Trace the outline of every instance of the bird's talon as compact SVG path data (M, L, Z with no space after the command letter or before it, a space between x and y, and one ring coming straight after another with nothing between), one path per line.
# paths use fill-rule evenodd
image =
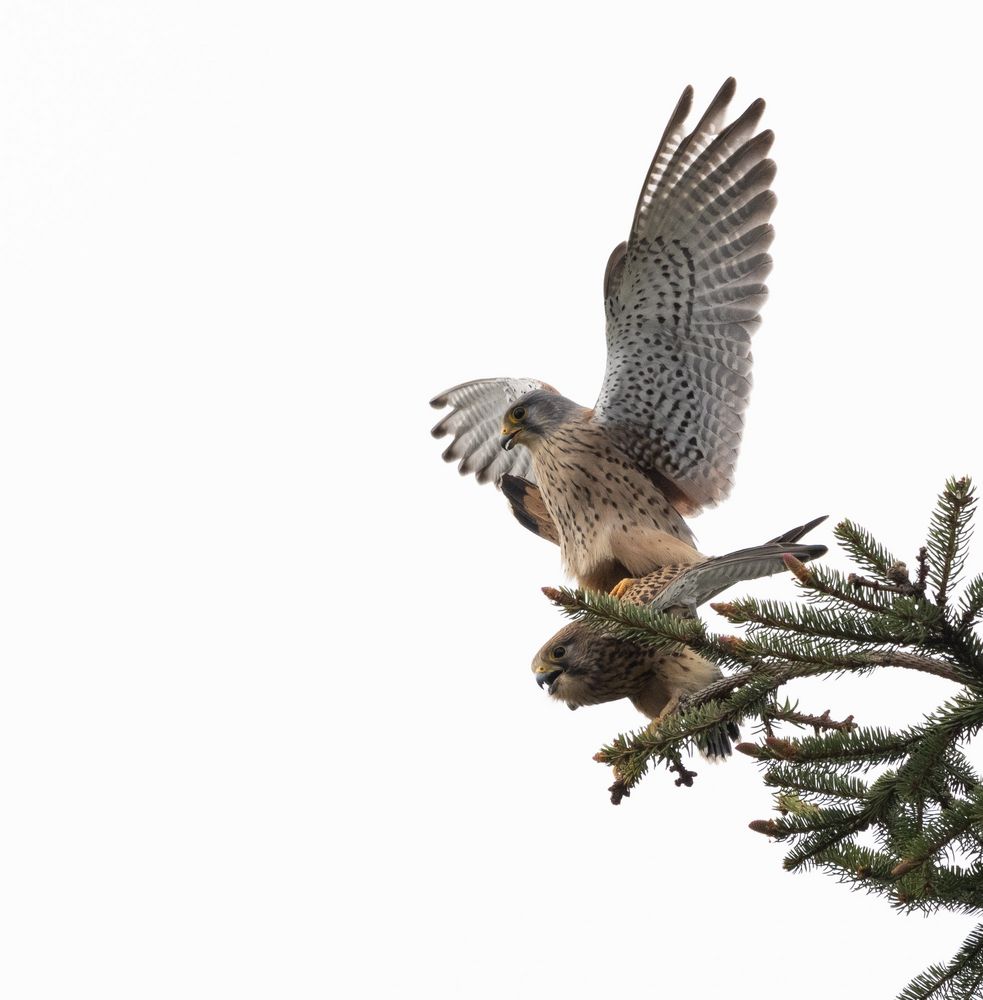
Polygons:
M609 595L620 600L624 598L627 593L635 584L639 582L637 578L624 578L612 588Z

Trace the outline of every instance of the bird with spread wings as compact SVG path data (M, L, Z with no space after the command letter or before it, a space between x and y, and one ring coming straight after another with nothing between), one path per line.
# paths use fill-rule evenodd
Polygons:
M770 269L773 162L767 156L774 138L770 130L756 132L765 106L759 98L729 124L723 123L736 86L728 79L690 133L684 126L692 106L692 88L685 89L662 136L639 197L628 240L611 253L604 279L608 358L600 394L593 410L577 404L541 380L525 378L491 378L464 383L433 398L432 406L452 409L433 429L434 437L453 436L443 458L459 462L460 472L504 487L520 521L559 542L563 564L583 587L625 594L637 578L665 565L689 565L702 560L684 518L721 501L730 491L751 384L751 341L767 291L764 281Z

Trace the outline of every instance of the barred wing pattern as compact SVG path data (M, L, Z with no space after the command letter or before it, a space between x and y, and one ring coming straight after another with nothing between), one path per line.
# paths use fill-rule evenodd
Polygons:
M516 448L506 451L501 447L501 430L503 418L510 405L521 396L535 389L556 390L542 381L526 378L493 378L472 381L454 387L430 400L431 406L438 409L450 406L452 410L430 431L436 439L453 434L453 440L441 456L447 461L459 461L458 470L463 475L474 473L479 483L493 482L497 485L506 473L534 483L531 453L525 448Z
M684 570L657 596L651 605L658 610L675 606L698 607L733 585L738 583L757 579L786 571L783 556L790 553L803 563L816 558L828 551L825 545L790 544L780 545L773 543L714 558Z
M758 312L768 293L764 281L772 265L767 250L774 234L768 220L776 203L770 188L776 166L766 158L774 137L770 130L754 135L765 106L759 99L726 128L721 123L736 86L732 78L725 83L691 134L684 135L684 123L692 103L692 88L685 89L658 148L639 199L629 240L613 252L606 273L607 368L594 416L629 455L655 478L669 480L682 495L674 499L681 513L690 514L722 500L730 490L751 386L750 336L760 321Z
M787 570L782 557L789 553L804 562L820 557L826 553L827 547L821 544L800 544L800 539L825 520L827 516L822 516L787 531L762 545L739 550L686 567L663 567L643 578L630 590L632 603L648 605L658 611L673 607L697 608L734 584L761 578Z

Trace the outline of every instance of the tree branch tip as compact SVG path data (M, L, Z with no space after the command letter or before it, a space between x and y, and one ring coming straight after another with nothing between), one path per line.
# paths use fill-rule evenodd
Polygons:
M892 869L890 873L892 877L900 877L918 867L921 862L915 860L907 859L902 861Z
M789 552L782 555L782 559L787 569L803 583L808 584L812 582L813 576L804 563L803 563Z
M754 758L759 758L762 756L761 747L757 744L747 742L743 742L737 744L734 748L736 751Z
M767 836L772 837L777 835L777 825L774 820L757 820L753 821L748 824L749 828L753 831Z
M736 606L731 602L716 602L710 604L711 609L720 614L726 617L728 617L735 613Z
M545 586L541 588L542 593L552 602L557 605L562 605L564 603L561 591L553 587Z
M797 751L793 744L787 739L771 736L767 736L764 741L765 745L774 753L781 758L790 760L795 759L797 755Z

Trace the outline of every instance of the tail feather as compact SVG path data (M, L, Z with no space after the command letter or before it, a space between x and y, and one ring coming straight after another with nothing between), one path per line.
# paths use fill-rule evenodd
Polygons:
M829 515L823 515L810 521L805 524L789 530L773 539L770 540L770 543L778 544L798 542L802 537L827 519Z
M722 723L714 729L708 732L698 744L698 748L703 756L710 762L720 762L733 754L733 742L740 739L740 729L734 722Z
M691 566L677 576L659 594L652 606L659 609L681 606L691 608L699 607L734 584L786 571L783 556L789 553L804 563L827 553L827 546L803 544L796 541L826 518L821 517L791 530L765 544L735 551Z

